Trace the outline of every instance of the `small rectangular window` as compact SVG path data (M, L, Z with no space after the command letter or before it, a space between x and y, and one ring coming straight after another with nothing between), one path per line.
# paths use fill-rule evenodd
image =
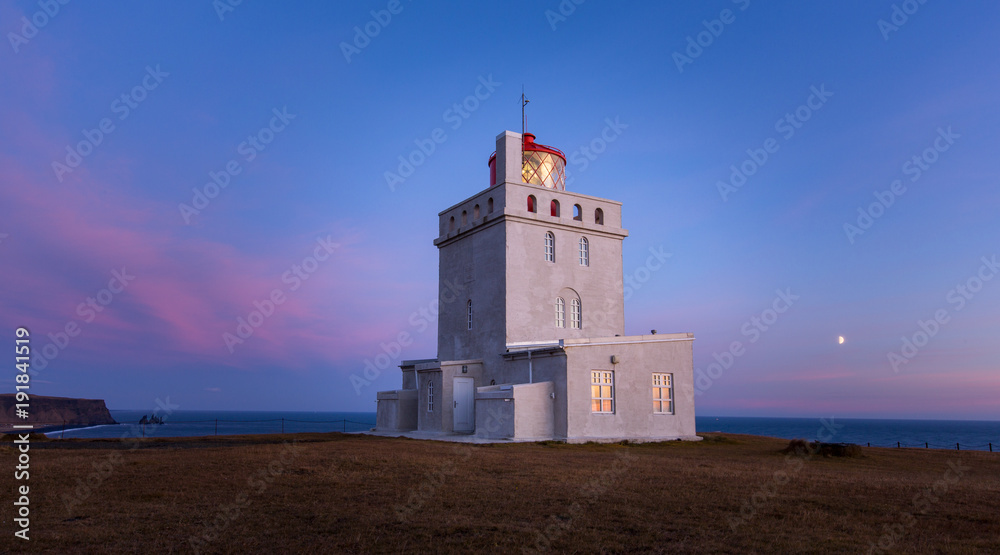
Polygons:
M674 414L672 390L672 374L666 373L652 373L652 380L653 410L654 414Z
M434 408L434 390L433 385L434 385L433 381L428 381L427 392L427 408L428 412L433 412Z
M592 371L592 381L591 385L592 393L592 413L614 413L614 376L612 371Z

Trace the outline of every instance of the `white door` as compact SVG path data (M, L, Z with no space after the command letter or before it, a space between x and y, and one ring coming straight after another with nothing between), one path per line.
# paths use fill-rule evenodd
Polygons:
M455 377L453 390L454 400L454 418L453 429L457 432L470 432L474 430L474 380L470 377Z

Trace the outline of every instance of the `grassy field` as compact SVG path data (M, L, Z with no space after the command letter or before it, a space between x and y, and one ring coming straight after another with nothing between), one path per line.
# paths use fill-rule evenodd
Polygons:
M30 453L30 542L15 539L11 521L16 455L9 440L0 446L0 460L6 461L0 484L4 528L0 551L73 553L162 552L284 553L461 552L752 552L971 553L1000 552L1000 453L864 448L862 458L838 458L781 454L787 440L705 433L706 441L619 445L512 444L471 445L331 433L144 440L140 442L72 440L33 443Z

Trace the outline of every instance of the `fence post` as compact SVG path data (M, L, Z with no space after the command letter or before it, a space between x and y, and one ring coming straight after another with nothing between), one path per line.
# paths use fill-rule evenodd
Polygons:
M927 442L925 442L925 448L929 448L929 443Z
M900 448L900 443L901 442L897 441L897 448Z
M64 439L64 435L66 426L66 422L64 419L63 424L63 428L61 434L60 439Z
M867 442L867 446L870 447L870 442Z
M989 451L992 452L992 444L990 441L989 446Z
M956 450L960 450L960 448L959 443L956 443Z

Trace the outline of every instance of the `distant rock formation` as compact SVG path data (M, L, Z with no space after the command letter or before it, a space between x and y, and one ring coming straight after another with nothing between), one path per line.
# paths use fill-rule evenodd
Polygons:
M145 415L140 419L138 423L139 425L154 424L163 424L164 422L162 418L154 414L150 416Z
M71 428L113 424L118 424L112 417L104 401L99 399L81 399L32 395L29 398L28 419L19 418L16 413L16 399L14 394L0 394L0 432L11 432L13 424L35 424L34 432L58 430L64 427Z

